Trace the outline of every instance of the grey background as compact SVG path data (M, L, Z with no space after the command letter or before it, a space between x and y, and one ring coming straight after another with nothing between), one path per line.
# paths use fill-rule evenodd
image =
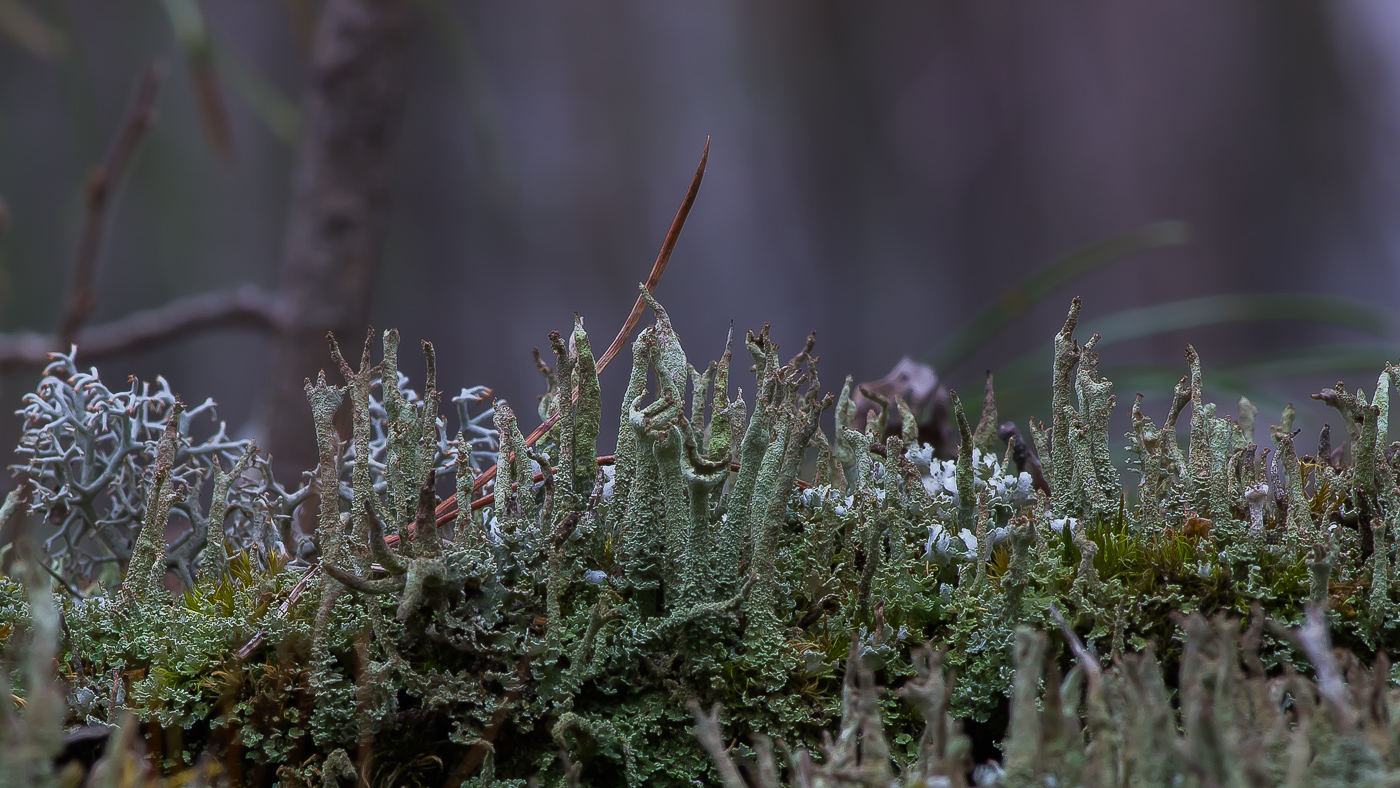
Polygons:
M1400 19L1386 0L1345 2L920 2L449 2L448 25L418 13L412 27L408 107L397 156L392 227L372 307L373 324L437 343L444 388L484 383L528 413L542 387L528 352L581 312L599 349L615 334L650 266L708 135L711 161L701 194L658 293L696 360L718 356L730 320L740 330L773 322L776 341L793 350L815 328L827 385L881 377L903 354L920 356L1012 284L1074 249L1155 220L1184 219L1195 229L1190 246L1139 254L1068 287L1001 333L947 378L961 389L980 389L980 374L1050 340L1072 295L1084 296L1086 318L1138 305L1215 293L1283 291L1346 295L1390 311L1396 302L1400 160L1394 153L1400 95ZM0 191L12 217L0 247L0 326L53 331L59 322L82 213L82 181L116 127L137 72L155 55L171 64L158 120L117 200L99 271L98 322L223 284L276 284L294 148L271 133L233 89L226 91L238 152L231 162L215 156L201 131L186 64L156 0L22 0L68 37L68 56L45 62L0 37ZM210 332L102 363L105 380L164 374L187 401L213 395L236 432L258 435L255 404L265 381L270 340L252 332ZM294 103L302 92L305 53L298 14L315 5L302 0L207 0L199 4L217 41ZM1114 346L1103 361L1176 361L1189 339L1210 365L1351 334L1280 322L1207 328ZM1269 383L1301 407L1300 426L1313 431L1328 414L1305 396L1337 378L1324 374ZM37 376L17 373L0 380L0 401L11 410ZM625 378L626 352L603 379L607 422ZM13 445L14 421L0 418L2 445ZM421 364L407 357L401 365L421 381ZM1369 391L1376 373L1353 377Z

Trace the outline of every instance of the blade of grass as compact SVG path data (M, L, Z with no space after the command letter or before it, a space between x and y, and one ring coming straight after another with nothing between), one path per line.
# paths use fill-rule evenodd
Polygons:
M1126 310L1085 322L1080 333L1085 337L1099 332L1098 350L1116 343L1184 329L1243 322L1289 321L1339 326L1375 336L1385 336L1389 321L1383 314L1363 304L1338 298L1300 294L1243 294L1204 297ZM1020 387L1043 387L1051 366L1051 349L1043 347L1024 354L996 370L998 394Z
M944 340L939 348L929 356L930 362L940 374L965 359L995 334L1066 284L1104 265L1144 251L1182 245L1190 240L1190 226L1184 222L1166 221L1147 225L1078 250L1041 270L1018 286L1004 293L1002 297Z
M51 26L40 16L17 0L0 0L0 31L22 48L39 58L48 61L55 61L64 55L67 49L66 41L61 32Z
M1373 376L1381 370L1386 362L1400 357L1400 346L1343 344L1319 346L1277 355L1271 355L1226 367L1233 374L1244 379L1274 379L1300 375L1359 373Z
M242 56L219 37L211 34L210 39L217 64L235 95L246 105L275 138L290 146L294 146L301 137L302 117L299 107L271 82L253 68Z
M1102 335L1100 346L1178 330L1230 323L1272 321L1292 321L1335 325L1379 337L1386 334L1389 322L1383 313L1364 304L1349 299L1293 293L1241 294L1208 296L1137 308L1115 313L1091 322L1085 329L1086 336L1096 332Z
M232 128L228 113L221 80L213 55L209 31L202 12L195 0L163 0L162 4L172 27L176 40L184 52L191 71L191 81L199 114L208 143L221 158L230 159L234 156L235 148Z
M482 181L488 197L497 202L503 202L509 194L510 183L499 113L476 50L466 27L444 0L418 0L418 6L429 22L429 28L438 47L450 62L457 88L470 120L478 160L483 176Z

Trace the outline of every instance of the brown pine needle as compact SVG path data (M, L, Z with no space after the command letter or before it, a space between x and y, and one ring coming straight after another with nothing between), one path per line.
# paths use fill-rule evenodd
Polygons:
M686 195L671 224L662 246L644 285L648 293L654 293L668 263L699 190L706 168L710 141L708 136L700 160ZM645 298L639 294L629 315L616 337L597 362L597 371L600 375L630 338L640 321L645 309ZM555 414L532 431L526 438L526 446L532 446L557 423L562 414ZM440 524L457 513L455 492L437 506L436 515ZM473 491L479 491L496 476L497 467L493 465L477 477L473 485ZM488 496L473 502L473 509L481 508L489 503ZM576 388L571 395L576 402L579 393Z

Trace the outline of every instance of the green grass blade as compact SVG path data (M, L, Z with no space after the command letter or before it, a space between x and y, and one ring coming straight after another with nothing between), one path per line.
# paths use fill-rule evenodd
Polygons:
M54 61L65 55L68 49L66 41L62 33L52 26L39 15L16 0L0 0L0 32L34 56L47 61Z
M1190 237L1190 226L1184 222L1167 221L1147 225L1081 249L1037 272L1020 285L1004 293L1000 299L950 335L930 357L930 362L940 373L965 359L995 334L1066 284L1104 265L1144 251L1186 244Z
M438 48L450 63L459 94L467 111L479 163L482 169L485 194L493 203L501 204L506 201L512 188L500 111L483 69L477 49L467 28L454 9L444 0L418 0L418 7L429 23L428 27Z
M1211 296L1127 310L1086 322L1077 334L1084 338L1096 332L1102 335L1097 348L1172 331L1229 323L1277 320L1307 322L1339 326L1378 336L1386 335L1388 321L1383 314L1365 305L1343 299L1299 294L1264 294ZM1020 386L1043 386L1051 368L1051 350L1047 341L1044 346L1024 354L995 371L998 391ZM1360 356L1333 349L1323 351L1315 358L1306 350L1288 354L1299 365L1310 358L1317 371L1328 369L1329 356L1338 364L1355 362ZM1271 377L1262 365L1252 376ZM1377 369L1385 357L1373 355L1364 357L1376 360ZM1288 359L1280 359L1273 368L1284 369ZM1373 351L1356 351L1357 345L1342 345L1359 353ZM1263 358L1259 364L1276 363Z
M218 36L210 36L215 57L231 89L248 107L276 139L290 146L294 146L300 138L302 126L302 115L297 105Z
M235 143L220 73L214 56L209 28L197 0L163 0L162 4L179 46L185 53L189 68L194 100L209 146L221 157L227 160L232 159L235 153Z
M1383 313L1364 304L1349 299L1291 293L1214 295L1130 309L1087 322L1084 331L1085 337L1095 332L1102 334L1100 346L1178 330L1230 323L1278 320L1326 324L1348 328L1377 337L1386 336L1389 322Z
M1228 366L1227 370L1232 374L1244 379L1273 379L1301 375L1358 373L1369 375L1363 385L1369 387L1387 362L1400 358L1400 346L1387 344L1379 345L1342 344L1319 346L1261 358Z

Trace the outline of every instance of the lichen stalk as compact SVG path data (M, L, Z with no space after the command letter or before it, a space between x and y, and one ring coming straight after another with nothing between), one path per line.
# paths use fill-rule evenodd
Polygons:
M1162 436L1150 419L1142 411L1143 394L1138 392L1131 409L1132 432L1128 434L1132 441L1130 448L1137 460L1140 477L1138 488L1138 510L1145 529L1158 530L1164 526L1164 515L1158 501L1165 481L1160 456Z
M728 397L729 373L732 356L733 328L731 323L726 339L725 348L714 369L711 414L705 451L706 457L714 461L729 461L736 443L733 439L735 428L734 415L731 411L735 404Z
M596 364L582 318L575 314L575 323L572 335L570 351L573 363L574 386L578 392L573 414L573 489L580 500L587 495L592 486L597 470L595 461L601 416L601 395Z
M1377 503L1383 481L1379 477L1378 458L1382 456L1384 449L1380 447L1379 426L1381 409L1375 405L1366 405L1358 407L1363 418L1357 441L1354 445L1354 481L1359 491L1366 496L1368 501Z
M1284 543L1290 555L1295 555L1303 541L1312 537L1314 529L1310 505L1305 492L1300 463L1294 445L1293 436L1280 429L1274 431L1274 438L1278 453L1278 461L1282 467L1286 487L1287 503L1287 526L1284 532Z
M1240 429L1245 443L1255 443L1255 424L1258 411L1257 407L1246 397L1240 396L1237 405L1237 422Z
M958 496L958 527L970 529L975 526L976 506L973 472L973 437L959 397L955 391L949 391L950 402L957 424L960 438L955 477ZM1066 449L1063 453L1068 456L1068 443L1063 443ZM1065 487L1070 486L1067 479Z
M996 402L993 385L993 376L990 370L986 373L982 411L973 434L973 446L985 454L995 454L997 447L997 429L999 425ZM901 398L896 397L896 405L901 416L901 428L906 430L910 429L913 414ZM917 436L917 425L913 424L914 435Z
M651 329L641 331L633 344L633 362L628 384L622 402L618 436L615 452L613 498L626 506L629 500L632 485L637 473L638 460L638 437L631 423L631 412L635 405L645 393L648 373L651 362Z
M1051 471L1052 504L1055 515L1063 517L1075 514L1073 482L1075 464L1069 446L1070 425L1066 411L1071 412L1075 369L1080 357L1079 345L1073 336L1081 308L1080 298L1074 297L1066 321L1054 340L1054 357L1052 369L1052 430L1049 451L1041 455L1049 460Z
M981 589L987 584L987 565L990 555L990 546L988 540L989 512L985 492L978 494L976 501L976 554L974 558L975 564L974 589Z
M127 574L127 585L134 600L139 604L153 603L165 595L166 555L165 531L172 505L182 496L170 478L172 462L179 447L180 433L176 426L184 407L177 401L170 411L164 431L158 445L146 515L132 551Z
M1108 432L1109 422L1117 398L1112 394L1113 384L1098 374L1098 354L1092 350L1099 340L1099 334L1094 334L1081 349L1075 386L1080 406L1079 418L1085 430L1086 441L1083 445L1089 459L1093 474L1088 481L1099 489L1097 494L1091 493L1089 499L1106 501L1109 506L1115 506L1122 495L1122 485L1111 458Z
M844 468L850 469L855 466L857 459L854 447L846 442L845 431L853 427L855 418L855 406L853 397L854 387L853 376L847 375L838 396L835 414L834 450L838 461Z
M1377 517L1372 519L1370 526L1373 536L1373 550L1371 587L1369 597L1369 610L1373 628L1378 629L1393 616L1394 610L1390 597L1391 577L1391 548L1387 542L1387 524L1384 519Z
M358 371L351 369L332 333L327 335L331 354L346 382L345 389L349 394L352 406L352 444L354 455L351 486L353 496L351 505L352 529L351 543L362 559L368 540L367 503L377 497L372 486L370 462L371 423L370 406L370 390L373 376L378 370L371 365L371 350L374 329L370 329L366 338Z
M476 475L471 463L471 448L463 432L459 430L456 442L455 463L455 483L458 506L453 527L453 539L473 548L479 557L484 557L486 538L485 530L477 528L472 515L472 500Z
M557 448L557 456L552 459L562 471L553 481L554 504L558 511L562 513L573 511L580 506L579 496L587 493L576 490L575 481L575 433L577 425L577 412L572 394L577 378L574 360L559 331L550 331L549 338L551 348L556 358L555 374L557 379L553 404L550 409L550 415L559 414L559 421L553 429L553 441ZM582 484L586 486L591 483L591 478Z
M1212 468L1207 487L1208 495L1208 518L1217 523L1233 522L1233 501L1230 484L1230 458L1234 457L1237 432L1235 427L1229 420L1221 418L1211 418L1208 422L1210 433L1209 445L1211 454Z
M775 401L778 396L778 382L775 374L770 377L762 379L757 400L739 449L739 467L728 496L725 518L721 523L717 548L719 560L717 564L718 584L722 594L727 594L737 587L739 566L745 541L753 539L750 527L751 514L758 481L762 473L777 471L769 468L767 457L776 433L773 422L775 417ZM781 452L772 459L776 463L780 460Z
M533 519L537 513L533 485L533 475L524 436L519 429L514 412L505 400L497 400L494 407L494 420L498 433L499 446L497 464L496 496L494 502L497 521L503 528L511 527L511 514L508 510L510 499L509 492L517 489L521 510L516 516L525 521Z
M223 471L217 457L211 470L213 483L210 506L202 528L205 534L205 542L201 556L199 579L208 582L218 582L227 559L224 529L224 522L228 508L230 487L242 477L249 467L257 451L256 446L251 444L226 475ZM5 519L0 516L0 523Z

